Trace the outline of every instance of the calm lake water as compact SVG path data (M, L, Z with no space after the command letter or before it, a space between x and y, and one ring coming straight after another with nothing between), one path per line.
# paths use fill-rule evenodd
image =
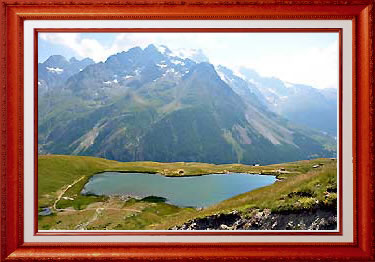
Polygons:
M259 175L235 173L229 174L214 174L201 176L187 177L167 177L157 174L105 172L93 176L85 186L81 193L90 193L98 195L129 195L137 197L156 196L167 198L167 202L179 206L204 207L212 205L239 194L253 190L257 188L269 185L275 182L276 178L272 176Z

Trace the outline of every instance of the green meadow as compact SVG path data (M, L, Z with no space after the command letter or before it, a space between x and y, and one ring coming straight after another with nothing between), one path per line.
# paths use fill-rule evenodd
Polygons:
M151 162L119 162L93 157L58 155L45 155L38 158L38 201L39 211L47 207L51 209L52 214L47 216L39 216L39 229L44 230L62 229L71 230L131 230L154 229L167 229L193 219L221 213L228 213L235 210L245 215L257 210L269 209L273 212L285 212L311 209L315 208L336 209L337 201L337 159L321 159L308 160L265 166L251 166L240 164L233 164L217 165L204 163L186 162L167 163ZM108 171L147 173L157 173L167 176L189 176L226 173L249 173L271 175L277 176L278 181L271 185L241 194L204 209L184 208L165 203L160 197L148 197L141 199L136 199L129 197L114 197L79 194L92 175Z

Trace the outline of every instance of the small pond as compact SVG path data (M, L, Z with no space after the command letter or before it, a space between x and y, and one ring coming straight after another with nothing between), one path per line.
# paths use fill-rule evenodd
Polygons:
M237 173L223 174L213 174L201 176L179 177L166 177L158 174L136 173L104 172L93 176L83 188L82 194L108 195L125 195L142 198L149 196L156 196L166 198L168 203L185 207L206 207L212 205L239 194L253 190L257 188L269 185L276 181L275 176Z

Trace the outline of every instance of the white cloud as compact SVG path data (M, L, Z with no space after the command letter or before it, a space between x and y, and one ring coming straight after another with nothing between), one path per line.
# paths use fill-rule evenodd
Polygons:
M338 69L338 43L336 41L324 48L307 47L287 53L279 52L273 52L268 55L260 56L255 59L246 61L246 63L228 61L227 66L232 67L236 69L242 66L256 70L261 76L276 77L287 82L310 85L316 88L337 88L339 78Z
M329 45L320 44L320 49L314 44L298 43L298 36L294 36L282 41L277 42L277 36L266 35L246 34L186 33L119 33L109 45L105 45L96 39L77 33L41 33L40 36L43 40L69 48L82 58L89 57L97 62L106 60L109 56L136 46L143 48L152 43L159 45L165 45L173 51L188 49L202 50L211 63L225 65L237 71L242 66L254 69L264 76L273 76L292 83L303 83L317 88L338 87L338 46L337 41L331 41Z
M182 43L194 46L211 45L214 50L222 45L209 36L201 34L200 37L194 37L194 34L171 34L149 33L138 33L134 34L120 33L116 36L114 40L110 46L105 46L95 39L84 37L84 34L76 33L40 33L39 37L44 40L54 44L62 45L74 51L79 57L89 57L97 62L106 60L109 56L119 52L125 51L136 46L143 48L152 43L162 45L166 45L172 50L188 52L189 48L181 48L181 43ZM197 53L197 54L202 51L198 48L191 48L191 51Z
M62 45L71 49L79 56L84 58L88 57L92 58L95 62L104 61L110 54L111 56L113 50L110 47L109 49L104 46L98 41L94 39L86 38L82 38L80 33L41 33L40 38L51 43L56 44Z

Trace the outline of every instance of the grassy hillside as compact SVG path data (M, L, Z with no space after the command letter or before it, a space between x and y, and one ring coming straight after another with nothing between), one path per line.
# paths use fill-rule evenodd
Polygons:
M239 164L216 165L203 163L195 163L119 162L91 157L53 155L38 157L38 200L39 208L46 207L51 207L54 212L51 216L39 217L39 229L166 229L185 222L191 219L219 213L225 213L236 210L246 214L255 209L270 209L274 212L280 212L294 210L304 210L317 207L326 208L336 208L336 160L326 159L309 160L273 165L256 167ZM178 176L201 175L213 173L239 172L250 173L259 173L276 175L281 180L272 185L239 195L213 206L200 210L192 208L182 208L164 203L158 199L123 199L119 197L85 196L80 195L81 190L90 177L97 173L106 171L159 173L168 176ZM320 164L319 168L312 167Z
M39 175L38 184L38 191L39 207L52 205L58 194L62 192L68 185L73 183L83 177L83 179L76 184L65 193L65 195L71 195L81 191L84 185L91 176L97 173L106 171L159 173L168 176L181 176L200 175L214 173L237 172L257 173L281 175L277 171L278 167L283 165L257 167L240 164L232 164L218 165L202 163L186 162L167 163L151 162L120 162L93 157L58 155L47 155L38 157L38 171ZM298 170L291 165L290 170L294 172Z
M48 156L38 156L38 199L39 207L47 206L51 206L58 196L68 185L73 183L74 181L83 177L85 181L94 174L102 171L116 164L117 162L108 160L90 157L79 157L65 156L61 155L57 156L50 155Z
M151 227L153 229L161 229L173 227L175 225L180 225L189 220L197 218L201 218L215 214L226 213L236 210L245 215L251 215L254 210L259 210L270 209L270 211L279 213L286 212L294 212L304 210L309 210L318 208L332 210L336 210L337 206L337 188L336 161L326 163L322 168L315 170L310 169L309 166L312 166L312 161L299 161L294 164L294 168L302 171L304 173L292 174L285 179L277 182L269 186L264 187L233 197L218 204L207 208L197 213L193 213L171 217L165 220L162 224ZM291 169L294 163L289 163Z

